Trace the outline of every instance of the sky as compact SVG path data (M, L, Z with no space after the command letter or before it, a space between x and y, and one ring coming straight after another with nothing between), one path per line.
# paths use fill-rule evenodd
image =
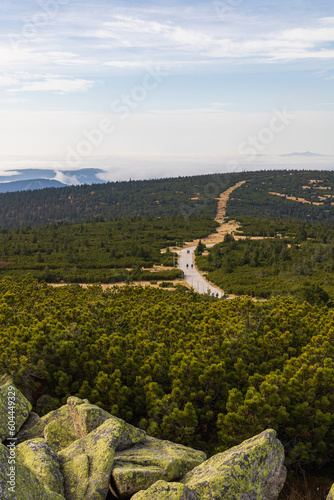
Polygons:
M106 170L105 179L117 180L243 169L279 168L287 164L319 168L334 168L334 5L332 0L246 0L180 1L176 2L88 0L2 0L0 7L0 131L1 143L0 172L29 167L62 170L96 167ZM324 156L318 157L287 157L282 155L308 151Z

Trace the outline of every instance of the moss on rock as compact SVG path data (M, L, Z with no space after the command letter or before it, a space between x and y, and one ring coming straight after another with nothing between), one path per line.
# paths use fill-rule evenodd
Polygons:
M11 384L11 382L8 382L0 387L0 441L4 441L8 437L12 436L11 432L17 433L23 424L28 418L32 407L31 403L24 397L22 393ZM9 422L9 413L12 408L13 410L13 417L12 422ZM13 425L13 430L11 429L11 425Z
M63 496L46 489L33 472L17 458L13 460L11 451L0 443L0 496L1 500L64 500Z
M60 469L59 460L57 454L50 446L45 439L37 438L22 443L17 446L16 449L18 460L33 472L44 486L47 489L62 495L64 494L63 477Z
M334 483L330 491L329 492L329 493L326 500L334 500Z
M133 494L154 484L159 478L168 481L177 481L189 471L204 461L206 457L203 452L178 444L173 443L168 441L164 441L147 436L144 442L138 444L127 450L116 453L113 467L112 476L114 484L121 497Z
M38 438L44 438L44 431L45 425L39 416L35 412L31 412L27 420L25 421L20 430L16 435L17 443L18 444L27 440Z
M159 480L145 491L141 491L135 494L132 498L132 500L187 500L199 500L198 496L186 486L182 484L173 482L169 483L162 480Z
M87 399L83 400L75 397L70 397L67 402L76 432L79 438L84 437L104 423L107 419L111 419L122 424L123 430L117 449L125 449L136 443L142 442L146 437L146 432L133 426L118 418L112 415L98 406L90 404Z
M57 452L67 447L78 439L71 416L68 405L65 405L60 408L49 413L41 418L42 423L45 424L44 435L45 439L53 445Z
M197 493L201 500L234 500L238 499L249 500L276 500L286 478L286 471L283 465L284 457L284 449L273 430L267 430L260 434L223 453L217 454L187 474L181 481Z
M108 493L110 476L114 458L114 454L122 432L122 424L109 418L99 427L87 436L75 442L70 446L59 453L59 457L64 480L65 496L67 500L81 500L85 498L92 500L105 500Z

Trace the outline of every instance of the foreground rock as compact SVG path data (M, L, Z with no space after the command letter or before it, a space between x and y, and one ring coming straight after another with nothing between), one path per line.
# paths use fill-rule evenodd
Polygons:
M164 500L199 500L199 498L195 492L190 490L187 486L179 483L169 483L161 480L157 482L145 491L141 491L135 494L132 498L132 500L155 500L159 499Z
M68 405L64 405L58 409L51 412L41 418L42 424L44 424L44 438L53 445L57 452L69 446L78 439Z
M0 442L12 436L17 433L29 416L32 406L28 400L9 382L8 382L0 387ZM10 409L13 409L13 418L9 421ZM14 431L14 434L10 433Z
M44 438L44 432L45 424L37 414L33 412L31 412L27 420L25 421L20 430L16 435L17 443L18 444L25 441L36 438Z
M45 488L32 471L17 459L12 462L13 458L13 455L10 450L0 443L0 496L1 500L64 500L64 497Z
M122 424L111 419L108 420L97 429L84 438L80 439L64 450L59 453L61 469L64 479L65 498L69 500L80 500L84 499L105 500L108 493L109 487L110 474L113 463L115 450L120 439L122 431Z
M63 481L63 477L60 468L59 459L57 454L47 442L45 439L37 438L38 439L33 439L20 444L16 447L16 452L18 460L24 465L32 471L47 490L63 495L64 494Z
M326 500L334 500L334 483L328 495Z
M161 479L165 481L178 481L189 471L204 461L206 457L205 453L172 442L159 440L148 436L144 442L136 445L125 451L116 453L112 473L112 482L114 486L114 490L121 499L133 494L152 485L157 481Z
M276 500L284 484L286 477L286 470L283 465L284 457L284 449L273 430L268 430L223 453L214 456L199 466L195 468L184 477L181 482L196 492L201 500L232 500L236 499L251 500Z
M105 500L110 489L117 499L156 500L276 500L285 480L286 472L283 465L284 455L283 446L277 439L274 431L268 430L223 453L214 456L205 462L205 453L181 445L147 436L143 430L138 429L85 400L74 397L69 398L67 404L41 417L33 413L29 416L31 405L22 394L8 383L0 387L0 439L10 438L0 445L0 500ZM11 430L8 426L8 397L10 392L15 393L15 424ZM334 500L334 485L327 499ZM10 432L16 432L15 440Z
M77 436L81 438L86 436L100 426L107 420L112 419L122 425L122 431L120 439L117 445L117 450L127 449L134 444L142 442L146 436L146 432L131 425L120 419L112 415L103 409L89 403L87 399L83 400L75 397L70 397L67 402L74 426Z

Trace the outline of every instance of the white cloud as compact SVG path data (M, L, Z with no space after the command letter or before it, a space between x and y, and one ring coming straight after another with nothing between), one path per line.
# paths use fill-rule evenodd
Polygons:
M28 92L47 91L52 92L58 94L62 94L76 92L81 92L89 90L94 84L94 82L90 80L78 79L54 78L47 78L44 80L29 82L24 84L19 88L11 89L7 89L8 92Z
M71 185L81 185L80 181L79 181L75 175L70 175L63 173L65 172L58 171L57 170L56 175L53 180L59 181L60 182L64 184Z

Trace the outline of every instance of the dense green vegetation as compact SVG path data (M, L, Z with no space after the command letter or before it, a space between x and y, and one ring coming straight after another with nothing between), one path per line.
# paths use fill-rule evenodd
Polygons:
M213 218L216 213L217 202L215 198L222 192L242 178L241 174L215 174L209 175L140 181L118 182L112 182L105 184L70 186L62 188L51 188L40 190L0 194L0 228L10 228L41 225L60 221L79 222L96 218L127 218L135 216L147 216L162 217L176 215L190 216L195 215L205 215Z
M262 303L255 303L248 299L225 301L184 291L171 292L158 289L129 287L105 292L96 285L85 290L76 284L55 289L28 278L19 283L6 278L0 281L0 375L12 375L15 381L34 402L35 409L41 414L65 402L69 394L84 397L157 436L205 449L210 453L225 449L269 427L275 428L286 449L288 464L312 465L316 468L333 461L334 415L334 310L304 304L299 305L289 299L278 298Z
M259 236L272 239L252 240L248 239L235 241L232 237L226 237L225 241L208 250L209 254L198 256L196 262L200 269L208 272L208 279L220 286L228 293L240 295L249 295L261 298L267 298L277 295L290 296L299 300L306 300L312 303L323 304L334 300L334 226L326 223L305 223L277 220L244 218L240 218L242 230L236 233L245 236Z
M211 218L205 216L185 217L181 215L161 218L145 217L134 217L130 219L111 220L103 222L97 220L79 224L62 223L54 224L40 228L21 228L10 230L0 230L0 261L9 262L7 266L0 266L0 276L8 275L19 279L28 272L35 278L49 282L64 282L109 283L133 280L156 280L173 279L183 275L180 270L162 270L154 274L141 268L152 268L153 264L168 266L172 266L177 260L171 251L161 255L160 249L184 244L182 241L202 237L215 230L217 223Z
M247 181L231 195L227 208L227 215L233 217L246 216L261 217L266 216L271 218L286 219L291 219L334 222L334 180L334 172L330 171L267 171L261 172L246 173L244 177ZM290 196L303 199L310 203L304 203L288 199ZM277 193L284 196L273 195L269 193ZM313 203L320 203L319 206Z
M334 173L327 171L261 171L206 175L141 181L115 182L104 184L87 185L0 194L0 228L7 228L43 225L59 221L80 222L95 218L127 218L135 216L147 216L162 217L181 214L185 216L198 215L215 216L217 205L216 199L224 190L242 180L248 181L232 194L228 207L228 215L232 217L239 216L266 216L274 218L292 218L315 221L325 220L329 222L334 222ZM290 196L300 197L312 203L321 203L321 205L303 204L283 197ZM271 192L279 193L284 196L275 196Z

